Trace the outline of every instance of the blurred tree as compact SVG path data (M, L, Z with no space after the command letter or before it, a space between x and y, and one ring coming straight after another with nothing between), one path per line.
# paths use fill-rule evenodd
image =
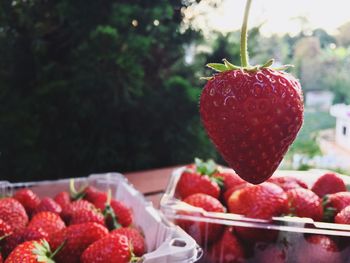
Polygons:
M183 12L193 1L158 0L148 1L75 0L43 1L28 0L24 1L0 1L0 170L1 180L23 181L75 176L85 176L92 172L135 170L191 162L194 156L215 158L216 153L200 125L197 102L200 91L195 85L195 71L184 63L184 45L201 37L190 28L182 30Z
M294 54L294 60L293 64L295 65L297 74L299 78L304 91L313 90L318 90L323 88L320 83L320 79L321 69L320 71L321 63L320 56L321 52L321 48L319 39L315 37L304 37L297 41L295 45Z
M336 35L337 43L342 46L345 47L349 47L350 45L350 33L349 35L350 29L350 21L342 25L338 28L338 34Z
M334 103L343 103L350 104L350 89L349 91L350 83L350 77L349 73L350 63L350 50L341 47L333 50L329 50L324 54L323 59L323 64L324 64L321 80L323 86L332 91L335 94Z
M313 34L313 36L318 38L320 43L320 47L323 49L328 48L330 44L334 44L336 41L335 37L334 37L329 34L325 30L321 28L316 28L318 29L313 30L312 36Z

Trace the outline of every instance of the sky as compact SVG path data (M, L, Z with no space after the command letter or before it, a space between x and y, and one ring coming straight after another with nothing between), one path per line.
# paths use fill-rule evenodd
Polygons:
M261 33L268 35L276 33L281 34L289 33L293 35L298 33L302 28L307 29L322 28L326 30L330 33L336 33L337 28L350 20L350 0L334 0L330 1L324 0L253 0L250 12L249 23L249 27L263 24L261 28ZM244 7L247 0L222 0L222 3L216 8L209 8L204 0L196 7L188 11L188 15L196 17L194 24L199 28L215 29L224 32L234 31L240 28L243 17ZM307 18L306 23L302 24L299 17L303 17Z

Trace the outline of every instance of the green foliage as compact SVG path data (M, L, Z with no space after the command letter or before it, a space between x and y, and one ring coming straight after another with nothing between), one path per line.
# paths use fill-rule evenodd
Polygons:
M312 157L321 154L319 146L316 140L317 136L317 133L321 130L327 129L335 127L335 118L329 115L327 112L305 111L304 118L304 122L302 127L295 141L290 148L287 154L287 157L290 158L297 153L306 155Z
M191 162L194 156L216 157L216 153L201 126L198 111L198 99L200 92L194 69L184 63L184 46L200 36L190 29L181 33L182 9L187 7L179 1L132 1L69 1L28 1L0 1L0 166L1 180L21 181L86 175L93 172L137 170Z

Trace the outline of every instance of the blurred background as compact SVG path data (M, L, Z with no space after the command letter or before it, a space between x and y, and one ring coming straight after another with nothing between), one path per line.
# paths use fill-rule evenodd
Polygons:
M122 172L155 168L192 162L194 157L211 158L224 164L208 139L199 120L198 101L201 90L205 83L199 77L213 74L204 67L207 62L220 62L224 57L239 65L239 32L245 0L135 0L131 1L113 0L55 0L5 0L0 2L0 180L23 181L85 176L93 172L117 171ZM301 1L254 0L250 19L249 46L251 63L262 63L273 57L276 61L275 65L294 64L290 72L300 79L305 95L305 121L296 141L290 149L281 167L291 169L327 168L346 173L350 170L350 108L345 104L350 103L350 18L345 0L333 0L331 8L325 1Z

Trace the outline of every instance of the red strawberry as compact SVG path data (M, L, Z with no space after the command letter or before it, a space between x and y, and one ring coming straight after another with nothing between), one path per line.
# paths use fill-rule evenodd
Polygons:
M299 179L291 176L282 176L280 177L272 177L268 179L268 182L274 183L278 185L285 191L287 191L296 188L303 188L308 189L308 187L306 183Z
M344 182L342 178L339 176L333 173L326 173L317 179L317 180L312 187L312 191L314 191L319 197L323 197L327 194L331 194L339 192L346 192L347 190Z
M39 205L40 201L40 199L32 190L27 188L24 188L19 190L14 194L13 198L19 201L24 207L28 215L31 215L36 207Z
M287 252L285 248L279 245L266 243L257 243L255 246L255 259L257 259L259 263L272 263L270 262L277 263L286 263L287 261Z
M84 189L84 199L94 204L96 202L101 202L98 200L107 200L107 194L104 192L103 192L92 186L89 186Z
M85 209L80 209L72 214L70 221L70 223L71 225L76 224L80 224L84 223L93 222L103 225L105 225L105 218L103 214L97 210Z
M311 218L316 221L321 221L323 217L323 211L322 202L320 198L316 194L310 190L302 188L296 188L290 190L286 192L288 197L289 214L295 215L299 217L306 217Z
M129 247L129 242L127 237L123 235L113 234L115 235L110 235L95 242L88 247L84 252L81 257L81 263L123 263L133 262L132 258L133 258L130 246Z
M230 188L224 192L222 198L224 202L224 204L228 204L229 197L231 196L234 191L235 193L235 191L248 186L252 184L246 182L245 183L237 185L238 186L234 186Z
M14 232L24 229L28 222L28 217L26 213L25 209L22 204L15 199L13 198L2 198L4 199L0 199L0 219L1 219L5 222L12 228Z
M206 65L218 72L218 73L208 79L200 98L200 113L202 122L210 138L224 159L242 179L254 184L258 184L267 180L276 170L301 127L303 120L303 97L301 87L298 81L291 75L282 71L270 68L274 61L271 59L262 65L251 66L249 63L247 45L247 29L248 17L251 1L246 3L241 35L241 66L236 66L224 59L223 64L213 63Z
M128 239L131 244L133 252L136 256L142 256L146 251L145 246L146 248L145 240L144 238L138 230L134 228L128 227L127 228L121 227L123 228L119 228L112 231L111 234L125 235Z
M60 217L60 216L55 213L45 211L43 212L37 213L31 220L28 226L28 227L32 227L36 228L40 227L51 236L59 231L60 231L66 227L64 222L63 221Z
M200 222L188 220L179 220L178 224L197 241L197 243L201 245L210 243L214 242L218 239L220 235L223 230L223 225L204 222ZM201 208L209 212L225 212L224 206L215 198L209 195L201 193L196 193L185 198L183 201L193 206ZM200 214L196 214L189 212L181 212L181 214L188 215L192 215L201 216Z
M334 223L335 221L335 223L344 224L350 224L350 206L348 206L346 207L339 212L335 217Z
M36 213L47 211L52 212L58 214L60 214L62 211L62 209L60 205L51 198L49 197L44 197L34 211L34 214L38 214Z
M50 244L52 247L52 249L57 249L65 240L65 244L62 249L56 254L55 259L58 263L79 263L79 259L81 255L87 247L91 244L107 235L108 235L108 230L103 226L99 224L95 223L83 223L85 224L72 225L62 230L54 235L50 240Z
M64 191L59 193L54 197L54 201L60 205L62 209L63 209L70 204L71 200L70 198L70 194L68 192Z
M42 240L40 241L28 241L22 244L15 248L5 261L5 263L38 263L43 262L50 263L54 263L55 261L51 259L51 255L52 255L49 244L48 244L46 240Z
M208 255L209 253L210 263L241 263L245 262L245 252L243 247L233 233L232 228L226 228L222 236L219 241L215 242L210 249Z
M0 263L3 263L3 258L0 250Z
M12 229L9 224L8 224L1 219L0 220L0 239L5 236L7 236L11 234L12 234Z
M268 182L266 182L259 185L251 185L233 192L228 201L228 206L229 212L243 215L247 217L265 219L270 219L274 216L278 216L282 214L286 211L287 205L287 196L285 192L278 186Z
M247 217L254 218L265 219L269 220L274 216L279 216L286 212L287 208L287 195L280 187L272 183L266 182L259 185L251 185L233 192L233 193L228 200L228 206L229 212L243 215ZM236 231L240 237L248 241L272 241L277 238L278 232L269 230L258 229L243 227L237 227Z
M117 221L117 223L124 227L127 227L131 225L133 221L133 215L131 209L128 207L122 202L115 199L112 199L110 203L110 207L112 208L114 214L115 214ZM97 208L103 211L106 209L106 204L107 200L105 200L99 199L95 204ZM107 215L106 218L106 222L109 227L113 229L116 228L116 227L112 221L111 215Z
M176 194L183 199L190 195L197 193L202 193L210 195L215 198L219 198L220 192L220 188L218 184L218 179L214 175L217 171L217 165L211 160L204 162L202 160L195 158L196 165L195 163L195 169L185 169L182 173L176 187Z
M324 206L325 220L328 221L332 221L334 216L341 211L341 210L350 205L350 192L340 192L332 194L331 194L324 196Z
M222 180L223 184L223 189L224 191L229 189L233 187L237 187L239 185L244 184L247 182L242 179L231 169L222 169L218 172L214 174L214 177L219 178Z
M92 210L96 209L94 205L91 203L85 200L80 199L72 202L64 208L61 214L63 219L67 222L70 222L70 220L72 216L76 211L83 210Z
M3 253L6 256L10 254L17 246L27 241L31 241L34 240L38 241L42 239L46 239L48 238L48 234L40 227L28 227L24 229L12 234L4 240Z
M303 99L300 85L294 77L284 72L264 68L259 70L249 71L243 69L231 70L219 73L209 80L203 90L200 100L200 113L203 124L210 138L229 166L234 169L241 178L253 184L258 184L268 179L278 167L290 145L294 141L303 121Z
M306 237L304 242L299 242L299 245L295 255L296 257L294 262L299 263L306 263L304 262L311 263L339 263L343 262L341 258L340 251L337 245L330 237L323 235L312 235L307 237Z

